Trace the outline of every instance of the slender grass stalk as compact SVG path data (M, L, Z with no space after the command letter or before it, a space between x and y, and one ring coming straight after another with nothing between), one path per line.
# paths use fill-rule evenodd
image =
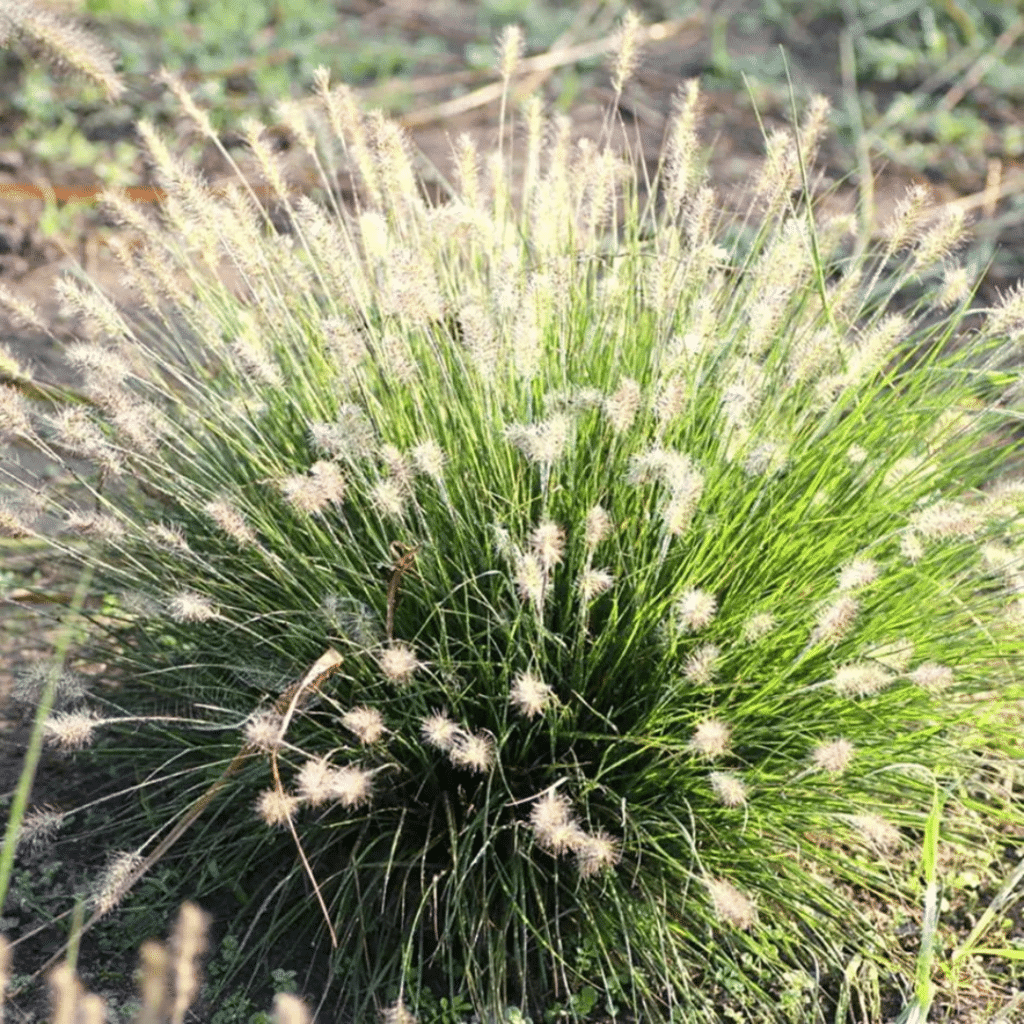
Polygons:
M0 857L0 908L4 906L13 868L19 832L24 818L43 747L45 727L52 708L58 678L64 666L74 635L79 629L79 620L92 583L93 571L92 566L85 566L80 573L64 622L57 635L53 659L41 692L16 789L14 793Z

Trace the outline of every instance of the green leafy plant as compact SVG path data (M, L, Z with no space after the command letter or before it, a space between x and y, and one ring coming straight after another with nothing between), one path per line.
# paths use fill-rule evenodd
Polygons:
M89 337L69 350L89 401L46 414L6 387L3 426L51 456L93 463L89 506L47 491L46 506L65 520L53 548L87 565L122 602L96 618L93 648L116 672L117 686L59 703L46 725L51 743L117 765L121 788L97 798L113 857L93 890L94 918L125 910L135 882L157 862L175 863L192 898L240 899L226 913L245 933L238 962L298 946L303 987L327 987L337 1019L405 1021L438 1007L500 1020L511 1006L539 1021L557 1003L571 1020L603 1014L647 1021L792 1020L799 1009L778 995L796 971L819 977L843 998L869 984L854 962L893 972L910 966L878 906L911 906L918 893L898 868L935 825L934 788L952 788L996 757L1001 717L1019 696L1022 485L998 478L1018 449L1010 432L1019 402L1012 352L1024 329L1024 288L983 314L969 313L970 279L952 259L964 227L955 214L930 222L923 190L912 190L877 247L850 258L848 220L817 220L807 182L828 106L816 99L797 130L772 136L741 230L731 230L700 170L696 83L683 90L656 185L645 197L611 117L600 140L573 142L568 119L546 124L534 100L490 155L459 139L450 200L432 207L423 199L402 132L318 74L319 115L295 107L289 127L325 180L323 202L292 195L258 123L246 133L267 185L211 192L144 123L140 129L168 200L159 224L114 195L109 204L137 233L117 250L145 312L136 319L80 279L60 286ZM330 189L335 148L316 145L326 124L361 178L355 208L343 208ZM627 18L612 81L617 94L635 65L636 22ZM7 529L30 532L38 498L7 511ZM950 839L969 842L995 825L963 816ZM514 73L518 37L509 31L502 47L505 85ZM220 144L208 118L171 82L200 129Z

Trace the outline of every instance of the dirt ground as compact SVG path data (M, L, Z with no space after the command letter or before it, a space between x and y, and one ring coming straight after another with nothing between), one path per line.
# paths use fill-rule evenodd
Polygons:
M0 311L0 344L45 383L72 383L61 348L74 337L74 326L60 309L52 288L60 275L80 267L123 302L131 304L105 242L116 229L96 213L79 218L72 237L54 237L41 231L45 187L89 192L97 183L86 173L67 174L59 164L43 164L16 150L0 133L0 286L35 304L53 335L21 328ZM64 594L73 586L48 564L44 553L21 547L5 550L0 571L0 793L10 793L16 784L28 727L25 709L9 700L12 686L23 671L51 654L61 606L36 603L41 595ZM665 25L665 38L647 44L639 74L625 89L618 109L624 125L640 142L645 161L654 169L675 95L684 79L703 76L712 61L707 21L699 17ZM960 202L970 213L978 232L1001 258L993 260L978 298L985 305L1024 268L1024 224L1006 213L1021 169L1005 161L995 186L991 161L966 168L952 153L947 168L937 167L927 176L937 205ZM710 178L728 207L763 158L763 132L749 94L704 89L702 138L711 149ZM452 142L461 131L475 136L482 150L494 143L497 103L469 106L462 87L427 88L443 75L419 81L417 112L406 118L425 176L451 165ZM782 39L773 31L728 37L730 49L747 57L775 54L780 43L785 45L798 95L820 90L842 108L845 92L840 74L838 27L825 24L800 36ZM823 147L819 191L836 190L830 202L852 211L860 188L856 156L850 146L833 139ZM606 77L592 77L578 95L571 113L575 136L598 135L613 94ZM875 224L881 224L910 183L923 177L895 162L873 165ZM777 89L755 89L760 117L767 130L789 123L789 98ZM45 756L31 802L38 804L59 797L66 781L59 759ZM5 466L34 470L27 453L9 448L0 451ZM1022 113L992 104L993 127L1015 119L1024 127ZM225 172L211 152L203 157L203 171L213 179ZM534 87L553 100L550 78L539 75ZM459 96L468 110L457 114L448 103ZM139 185L149 184L141 159L137 164ZM302 182L306 170L297 161L293 166L296 181Z

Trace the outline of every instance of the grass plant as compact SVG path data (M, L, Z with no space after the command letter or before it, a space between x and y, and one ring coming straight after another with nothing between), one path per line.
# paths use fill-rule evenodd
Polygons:
M0 425L74 470L88 500L39 487L3 509L6 532L32 532L43 509L64 521L53 550L89 567L108 595L87 649L110 665L110 684L59 701L46 726L53 745L114 766L118 787L95 798L91 833L112 855L89 894L95 919L130 908L134 883L158 860L174 864L191 899L220 898L243 938L236 974L298 967L333 1020L434 1020L462 1005L485 1021L557 1011L569 1020L793 1020L784 993L809 984L864 1015L878 1009L854 962L890 973L913 969L891 928L891 907L914 904L916 849L936 844L936 788L958 802L1007 744L999 725L1019 696L1022 484L1001 478L1018 453L1019 375L1012 363L1024 330L1024 288L987 311L971 311L971 278L954 260L964 229L956 214L930 221L924 191L912 190L878 243L857 250L850 220L817 216L812 157L827 123L827 103L815 98L794 131L772 135L746 210L732 216L702 175L697 83L683 88L654 183L630 160L626 128L610 113L600 139L574 140L568 118L545 119L538 101L504 111L492 152L458 138L446 198L428 203L403 132L318 74L316 104L288 107L289 129L323 179L320 200L293 194L259 123L246 128L262 176L214 193L145 122L139 131L167 199L157 220L110 194L132 237L115 245L139 308L122 310L84 279L66 278L60 292L84 331L67 356L82 371L85 401L48 411L5 385ZM616 94L635 67L636 20L626 18L612 76ZM958 814L945 840L963 844L991 835L998 820ZM512 81L523 40L511 29L501 39L501 78ZM209 119L171 78L186 113L219 145ZM356 200L343 206L337 183L352 178ZM816 999L806 1020L833 1012Z

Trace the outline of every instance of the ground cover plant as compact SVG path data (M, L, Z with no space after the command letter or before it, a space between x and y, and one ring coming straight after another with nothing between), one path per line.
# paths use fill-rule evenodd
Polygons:
M811 182L828 105L813 99L795 131L773 135L745 214L727 218L702 172L696 84L682 90L656 183L647 183L623 150L630 135L611 114L600 139L573 141L568 119L545 120L539 102L503 111L492 153L457 140L448 196L427 202L402 132L318 74L316 103L288 108L291 132L324 176L321 201L294 196L257 122L246 133L265 180L213 192L143 122L140 131L167 200L157 221L114 194L108 204L136 234L117 248L141 309L121 311L85 280L67 278L61 295L81 316L84 338L67 352L85 378L80 401L54 409L28 402L29 385L2 389L4 431L76 470L89 502L41 487L4 506L4 531L31 534L44 511L64 521L53 548L89 568L105 595L87 650L110 665L109 684L87 692L69 675L55 687L50 743L113 769L118 787L73 817L112 852L87 896L97 917L130 909L134 884L157 863L173 865L189 897L227 899L243 939L236 969L299 968L338 1019L529 1015L654 1020L795 1019L781 995L808 980L850 1007L865 998L856 958L896 971L907 966L884 908L916 899L915 858L941 794L960 808L950 842L978 842L998 824L975 794L992 760L1019 752L1001 727L1019 699L1021 485L998 478L1016 454L1014 347L1024 328L1024 288L987 311L969 312L970 278L953 260L964 229L956 214L929 222L925 193L913 190L878 243L859 258L847 219L817 219ZM634 66L638 25L627 18L612 77L617 95ZM510 30L501 43L501 77L511 82L522 40ZM179 101L216 145L211 123L172 78ZM42 810L25 818L23 836L59 823ZM339 173L356 184L354 207L337 200ZM282 964L280 939L302 956Z

